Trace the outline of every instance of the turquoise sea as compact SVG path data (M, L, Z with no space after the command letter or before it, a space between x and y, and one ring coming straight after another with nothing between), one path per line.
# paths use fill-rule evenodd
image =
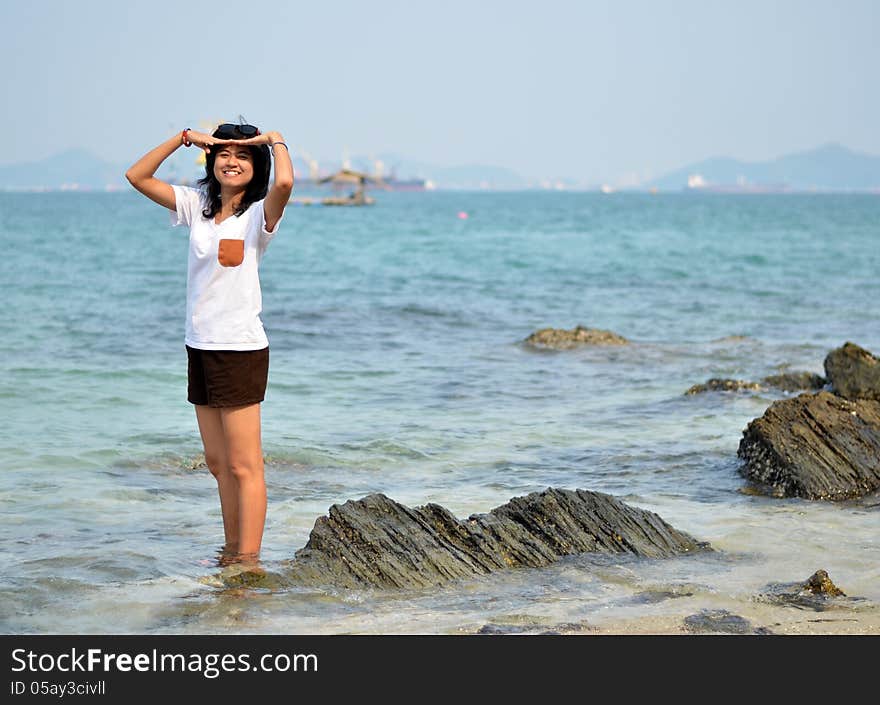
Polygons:
M825 354L849 340L880 354L880 196L536 193L378 193L372 208L290 207L262 264L264 322L272 346L269 387L262 417L270 503L262 558L268 571L281 570L331 505L378 491L406 504L440 503L462 518L548 486L606 491L713 545L716 552L665 560L578 556L541 570L515 570L426 591L225 590L215 558L224 537L214 481L199 461L201 447L193 410L186 400L186 358L183 341L187 229L169 227L167 212L133 193L0 193L0 236L5 254L0 332L3 421L0 433L0 633L471 633L490 623L513 631L676 632L688 615L721 609L775 632L880 632L880 503L827 503L764 497L746 492L735 453L744 428L785 392L683 395L690 386L716 376L755 380L783 370L822 372ZM754 598L768 583L802 581L821 567L855 602L824 612L770 606ZM521 341L538 328L578 325L613 330L633 344L556 352L532 350Z

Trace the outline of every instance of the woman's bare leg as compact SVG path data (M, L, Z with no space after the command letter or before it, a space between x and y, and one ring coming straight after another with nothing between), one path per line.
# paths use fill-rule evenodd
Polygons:
M259 555L265 522L267 500L261 440L260 403L245 406L221 408L220 413L226 446L226 458L229 470L237 483L238 554L245 559L254 559Z
M239 506L238 483L230 468L227 453L227 446L221 414L221 409L196 404L196 414L205 452L206 463L210 471L217 481L223 519L225 539L225 551L234 554L239 552Z

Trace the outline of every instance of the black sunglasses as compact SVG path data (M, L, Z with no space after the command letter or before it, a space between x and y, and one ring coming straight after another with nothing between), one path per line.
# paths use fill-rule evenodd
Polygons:
M240 137L249 138L260 134L259 129L253 125L245 124L238 124L226 123L218 126L216 132L216 136L227 139L235 139Z

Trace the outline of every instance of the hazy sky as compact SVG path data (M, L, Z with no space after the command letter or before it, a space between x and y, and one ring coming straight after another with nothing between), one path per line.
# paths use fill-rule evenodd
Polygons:
M630 175L653 176L711 155L761 160L835 141L860 151L880 155L880 0L735 0L571 0L433 0L360 0L235 2L83 0L1 0L4 29L0 52L5 113L11 122L0 164L40 159L69 148L83 147L113 162L130 162L175 131L203 120L235 119L240 114L263 128L280 130L292 148L325 159L392 152L440 165L487 164L510 167L528 178L572 178L620 183Z

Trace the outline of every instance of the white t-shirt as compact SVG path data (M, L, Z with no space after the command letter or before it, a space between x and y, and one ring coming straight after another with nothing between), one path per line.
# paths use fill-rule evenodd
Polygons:
M271 233L266 228L263 200L253 203L242 215L227 217L220 225L202 215L206 202L206 192L194 188L174 185L176 212L171 213L171 225L188 225L190 230L187 280L186 345L201 350L258 350L269 346L260 316L262 304L258 267L267 246L278 230L278 223ZM235 266L223 266L218 258L220 240L243 240L244 258Z

